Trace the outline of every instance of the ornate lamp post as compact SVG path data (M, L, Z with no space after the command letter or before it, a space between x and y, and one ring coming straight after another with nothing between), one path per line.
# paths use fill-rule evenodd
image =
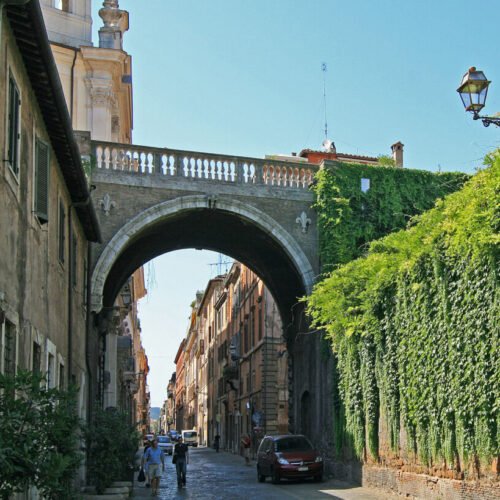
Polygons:
M480 116L479 114L485 105L488 89L490 83L487 79L483 71L478 71L475 67L471 67L464 75L457 91L459 94L463 103L465 110L472 113L474 120L482 120L484 126L487 127L491 124L498 126L500 126L500 117Z

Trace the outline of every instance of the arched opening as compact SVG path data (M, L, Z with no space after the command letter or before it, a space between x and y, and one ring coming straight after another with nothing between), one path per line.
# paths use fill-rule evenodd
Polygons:
M198 404L200 438L209 443L224 421L223 441L229 448L239 449L239 437L242 433L255 430L255 437L266 430L268 424L286 431L287 424L293 417L280 421L275 417L268 422L267 415L274 415L272 408L278 397L284 398L290 383L289 368L293 360L293 352L286 346L292 346L299 326L303 324L302 305L298 300L311 290L314 272L311 265L295 239L268 215L254 207L234 200L220 199L209 199L205 196L187 196L164 202L144 210L119 228L103 249L94 267L92 279L92 307L97 319L96 323L103 333L110 322L109 315L113 314L115 301L132 273L149 261L161 255L185 249L210 250L219 252L241 263L261 279L272 298L274 312L261 308L257 299L241 321L239 335L243 344L248 337L248 329L257 324L257 318L280 318L270 320L275 332L270 335L283 339L281 346L273 340L262 339L261 358L274 367L278 366L283 380L278 395L276 371L261 373L257 363L240 364L238 374L232 378L222 374L222 389L229 389L238 395L238 406L223 407L223 401L218 401L215 412L214 406L208 407L209 400ZM197 422L193 417L196 408L186 407L183 418L189 429ZM101 345L95 347L95 359L102 359L104 340ZM262 387L259 393L253 390L259 383ZM210 419L205 420L208 410L213 413ZM286 398L279 407L286 410ZM200 421L206 430L200 429Z
M270 217L255 208L233 200L209 200L204 196L187 196L152 207L141 213L119 230L104 249L95 267L92 280L92 307L97 313L102 308L111 307L119 291L129 276L140 266L159 255L177 250L192 248L218 251L243 263L260 276L276 300L283 321L286 338L293 336L293 326L300 307L297 300L310 291L313 284L313 269L307 258L293 238Z

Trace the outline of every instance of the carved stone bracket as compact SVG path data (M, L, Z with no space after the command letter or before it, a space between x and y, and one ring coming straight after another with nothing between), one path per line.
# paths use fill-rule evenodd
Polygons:
M302 233L307 233L309 225L312 223L311 219L307 217L307 215L303 210L299 217L296 218L296 223L300 225Z
M109 193L105 193L103 197L99 202L99 206L102 208L104 213L106 217L109 216L111 209L116 208L117 204L113 201L112 201L110 196Z

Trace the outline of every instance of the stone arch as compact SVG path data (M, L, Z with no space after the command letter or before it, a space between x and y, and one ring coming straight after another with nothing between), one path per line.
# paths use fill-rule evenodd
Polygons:
M301 287L304 293L310 293L314 282L314 271L307 257L295 239L271 217L255 207L230 198L212 197L201 195L194 195L177 198L153 206L143 211L123 225L106 245L99 258L93 270L91 284L92 310L97 313L102 309L104 292L107 279L120 256L140 234L151 229L156 225L180 214L194 211L207 210L211 213L224 213L238 218L255 227L270 238L281 250L291 263L301 282Z

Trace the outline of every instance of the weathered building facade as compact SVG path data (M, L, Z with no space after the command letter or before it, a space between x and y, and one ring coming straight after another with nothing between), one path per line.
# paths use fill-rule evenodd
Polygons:
M239 263L235 263L228 274L211 279L203 293L198 293L193 308L188 335L179 348L184 357L184 363L177 363L176 381L178 385L185 383L190 417L175 420L175 426L181 429L196 428L200 445L212 445L217 434L221 437L221 447L239 453L241 436L246 433L252 436L254 448L264 433L288 432L288 369L287 350L280 315L272 296L260 278L247 267ZM180 359L179 351L176 360Z
M0 238L3 247L0 253L0 373L12 375L22 369L45 373L47 387L66 389L70 383L79 385L78 412L83 421L88 417L90 379L86 354L89 316L88 296L89 244L100 239L99 227L90 195L90 188L73 135L70 118L60 86L58 72L51 53L38 1L16 6L0 1L0 101L5 104L0 107L0 153L2 160L0 168Z

